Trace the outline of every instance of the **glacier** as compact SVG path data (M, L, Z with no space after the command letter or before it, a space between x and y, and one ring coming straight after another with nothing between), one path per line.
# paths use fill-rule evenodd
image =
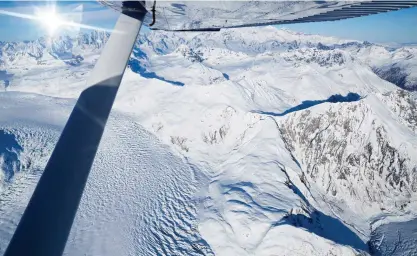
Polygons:
M311 255L414 255L417 251L413 244L416 238L415 229L405 229L399 237L386 235L406 223L415 223L417 212L417 131L416 100L411 91L416 90L417 65L417 48L411 46L394 48L371 43L305 34L272 27L229 29L214 33L177 33L156 31L140 35L135 46L119 92L65 251L66 255ZM43 38L28 42L0 42L0 76L4 89L0 94L1 198L0 252L4 251L72 107L75 99L85 87L85 81L110 34L96 31L74 37Z
M82 254L95 255L145 255L150 253L159 254L187 252L188 255L201 255L201 252L210 251L196 229L196 204L199 199L195 194L197 188L207 183L208 179L197 167L189 164L184 159L173 152L166 146L160 143L156 137L145 130L133 119L118 113L113 112L99 150L65 250L64 255L78 255ZM7 152L2 154L3 172L4 164L12 161L21 168L13 173L12 177L2 177L1 198L1 241L0 248L3 253L29 200L42 171L75 102L71 100L57 99L40 95L13 92L0 94L3 110L0 116L1 122L0 133ZM14 150L14 157L9 157Z

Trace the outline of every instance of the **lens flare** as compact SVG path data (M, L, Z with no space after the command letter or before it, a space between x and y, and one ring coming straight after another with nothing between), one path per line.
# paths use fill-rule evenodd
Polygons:
M22 13L4 10L0 10L0 15L6 15L34 21L41 24L46 29L51 36L59 29L67 30L70 29L79 31L81 29L85 29L103 31L115 33L122 33L118 31L100 27L83 24L81 22L83 10L83 5L80 5L73 10L68 13L58 13L54 4L40 8L35 6L32 14L26 13Z
M55 33L59 27L65 24L65 20L61 17L59 15L56 11L56 10L55 6L54 6L43 9L38 9L35 11L35 15L38 21L47 29L49 34L51 35Z

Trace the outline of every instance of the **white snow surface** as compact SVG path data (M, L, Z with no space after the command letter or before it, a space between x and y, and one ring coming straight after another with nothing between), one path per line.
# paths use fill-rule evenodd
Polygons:
M401 55L407 48L391 49L371 43L336 39L265 27L253 29L230 29L215 33L183 33L153 32L139 37L127 69L75 222L65 253L72 255L353 255L373 253L375 248L368 249L367 241L390 229L383 225L416 219L417 210L417 122L415 97L375 74L375 69L399 63L411 84L416 74L417 54ZM74 102L73 98L78 97L108 35L94 32L76 39L62 38L44 42L2 44L0 78L5 84L5 92L0 94L0 135L5 137L0 153L14 160L13 164L3 165L1 192L0 251L4 251ZM390 255L391 241L379 246L376 251ZM412 253L417 251L409 242L405 248ZM413 231L401 235L412 237Z
M65 251L64 255L148 255L153 254L198 255L209 252L199 234L196 219L196 206L198 201L197 188L206 186L207 179L202 172L171 151L168 147L160 143L156 137L143 129L133 118L113 112L105 132L90 175ZM8 181L2 181L1 200L1 238L0 250L4 251L8 241L11 237L28 201L36 183L73 105L73 101L57 99L39 95L20 93L1 93L2 111L1 116L1 131L15 138L15 145L19 145L22 149L19 160L23 167ZM52 114L50 109L56 109Z

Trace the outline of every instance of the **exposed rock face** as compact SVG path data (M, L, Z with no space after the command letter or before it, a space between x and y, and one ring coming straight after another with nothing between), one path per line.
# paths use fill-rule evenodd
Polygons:
M395 90L397 91L390 92L384 95L381 99L384 103L386 103L394 114L396 116L400 119L400 122L407 126L412 130L417 133L417 103L415 99L413 99L412 95L403 90Z
M353 61L353 58L346 53L340 50L335 50L315 48L300 49L287 53L283 54L286 61L293 62L297 63L298 65L301 63L317 63L319 66L324 67L340 66L344 65L347 61Z
M414 152L415 148L387 130L389 129L383 119L388 117L381 117L378 112L372 108L368 101L373 99L364 99L359 102L341 103L323 107L318 111L305 110L288 115L288 117L281 120L280 128L288 148L298 160L307 176L307 180L318 185L329 195L340 198L349 204L353 202L362 202L369 206L376 204L383 210L393 205L401 211L405 208L417 191L417 164L410 152ZM412 133L416 131L415 103L405 91L397 91L381 97L393 112L397 112L405 125L403 131Z

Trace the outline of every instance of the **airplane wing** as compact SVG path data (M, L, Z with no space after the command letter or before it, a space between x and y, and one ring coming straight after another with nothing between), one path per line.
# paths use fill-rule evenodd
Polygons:
M378 0L312 1L306 0L302 1L286 0L264 1L240 1L220 0L198 1L162 1L146 1L145 6L149 13L145 16L144 24L150 24L154 23L150 28L156 30L181 31L214 31L224 28L229 28L268 25L312 22L329 21L333 21L369 15L402 9L417 6L417 0L394 1ZM105 1L98 1L104 5L119 11L129 7L124 2L116 1Z

